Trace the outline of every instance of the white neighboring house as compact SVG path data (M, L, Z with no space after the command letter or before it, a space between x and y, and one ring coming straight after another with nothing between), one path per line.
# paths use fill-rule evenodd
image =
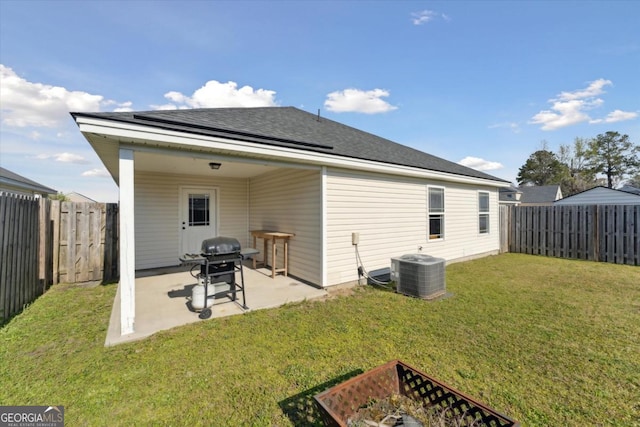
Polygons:
M119 186L121 331L122 335L134 332L135 308L135 270L177 265L180 254L197 252L203 239L220 235L238 239L243 248L252 246L250 230L273 230L296 234L289 242L289 274L321 288L356 281L358 277L352 233L359 233L359 254L368 271L389 266L391 257L419 251L451 261L499 253L498 189L509 186L509 182L293 107L266 107L261 108L228 108L112 113L71 113L80 129Z
M598 186L581 192L554 202L554 206L575 205L590 205L594 204L601 205L613 205L617 204L632 205L640 205L640 195L637 189L630 187L630 189L624 190L613 189L602 186Z
M499 189L499 203L502 205L512 205L516 206L521 203L522 191L518 188L511 186Z
M84 195L77 192L71 192L67 194L65 194L67 200L71 202L82 203L97 203L96 201Z
M4 192L21 195L32 196L38 198L57 194L57 191L11 171L0 166L0 192Z

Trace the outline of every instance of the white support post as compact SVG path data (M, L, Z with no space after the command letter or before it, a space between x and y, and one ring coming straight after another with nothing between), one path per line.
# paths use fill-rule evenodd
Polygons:
M321 255L320 259L322 276L321 279L321 284L323 288L328 286L327 271L327 167L323 166L321 170L321 232Z
M119 214L120 280L121 330L121 335L129 334L134 332L135 312L135 238L134 215L134 150L120 148L119 153Z

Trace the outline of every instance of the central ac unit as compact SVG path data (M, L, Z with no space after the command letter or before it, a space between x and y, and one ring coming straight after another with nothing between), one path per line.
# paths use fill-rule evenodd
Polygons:
M445 259L438 258L423 254L408 254L400 257L391 259L391 280L395 281L397 292L411 296L426 299L431 299L436 298L446 293L445 275Z

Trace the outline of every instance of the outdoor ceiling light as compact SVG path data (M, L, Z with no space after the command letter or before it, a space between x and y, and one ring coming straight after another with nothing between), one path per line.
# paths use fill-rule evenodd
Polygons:
M221 165L221 163L214 162L210 162L209 165L209 166L212 170L216 170L220 169Z

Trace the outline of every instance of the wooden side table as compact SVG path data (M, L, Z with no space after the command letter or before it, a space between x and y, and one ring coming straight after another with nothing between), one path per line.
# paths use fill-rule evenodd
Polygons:
M258 238L262 238L264 246L263 257L263 263L266 268L267 252L267 246L269 241L271 241L271 262L272 278L275 278L276 273L283 272L286 277L288 273L288 240L296 234L266 230L253 230L251 232L253 239L253 247L257 249L256 242ZM278 239L283 240L284 248L284 268L276 268L276 245ZM253 257L253 268L256 269L256 257Z

